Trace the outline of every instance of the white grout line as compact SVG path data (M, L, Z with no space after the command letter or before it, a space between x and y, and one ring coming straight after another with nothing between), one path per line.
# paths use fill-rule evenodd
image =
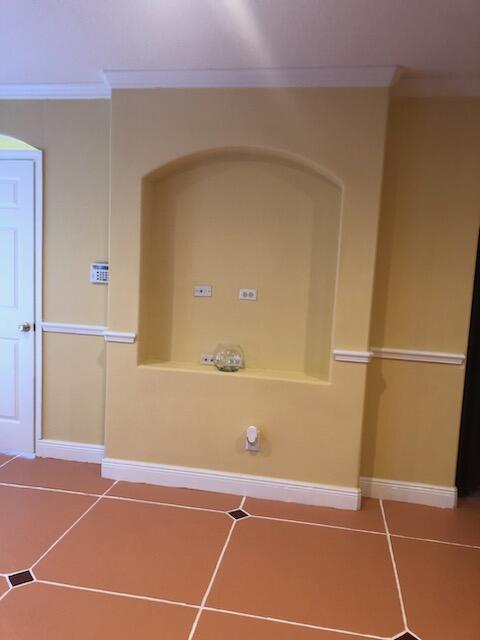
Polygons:
M38 558L30 568L31 571L52 549L73 529L92 509L93 509L104 496L111 487L109 487L106 491L95 500L90 506L56 541Z
M78 495L92 497L101 497L101 494L95 493L89 493L64 489L47 487L35 486L4 482L0 482L0 487L3 486L22 489L30 489L40 491L48 491L60 493L64 493L74 495Z
M226 540L222 549L210 580L194 621L189 635L187 640L193 640L199 620L213 585L215 579L228 546L237 522L237 520L234 520L231 526ZM242 509L246 499L246 495L242 499L238 508Z
M12 588L10 585L9 587L4 593L0 595L0 602L8 595Z
M109 495L108 492L120 481L116 481L102 494L77 491L58 488L47 487L10 483L0 481L0 486L23 489L30 489L38 491L48 491L73 495L102 498L106 499L147 504L215 513L229 513L226 510L156 501L130 497ZM422 541L441 544L476 549L480 549L480 545L472 545L448 541L389 533L330 524L299 520L248 513L250 517L259 519L335 529L377 535L388 535L399 538ZM0 465L0 468L17 458L22 456L18 455ZM242 498L241 504L244 504L246 498ZM383 512L383 502L381 508ZM0 575L9 575L0 573Z
M240 617L244 617L293 626L337 633L342 634L350 635L354 637L364 638L376 640L387 640L391 637L379 636L338 629L305 623L296 622L288 620L246 613L227 610L219 608L205 606L203 610L226 614Z
M83 586L75 585L54 581L39 579L36 582L43 584L70 589L102 594L116 596L165 604L180 606L189 608L198 609L198 605L160 598L150 596L146 596L128 593L107 590Z
M104 495L103 498L110 500L118 500L123 501L134 502L159 506L173 507L175 508L186 509L216 513L220 513L224 514L227 512L224 510L215 509L186 505L175 504L169 503L152 501L148 500L131 498L127 497L118 496Z
M188 505L182 505L173 503L120 496L109 495L108 493L118 481L114 482L103 494L77 491L58 488L46 487L3 482L0 481L0 486L23 489L30 489L40 491L48 491L73 495L102 498L106 499L147 504L215 513L229 513L226 510ZM252 518L312 526L385 536L386 532L375 531L337 525L270 516L249 513L247 514ZM472 545L448 541L396 534L389 532L389 536L400 538L422 541L467 548L480 549L480 545ZM19 456L17 456L0 465L0 468L4 466ZM241 504L244 504L246 498L242 498ZM0 575L9 575L0 573Z
M480 550L480 545L468 545L470 544L452 542L433 539L421 538L417 537L398 534L392 534L391 532L390 536L392 537L410 540L440 544L452 546L461 547Z
M379 502L380 506L383 520L387 536L387 541L393 569L396 584L401 608L402 616L403 623L406 630L408 630L408 625L405 607L400 583L399 576L394 554L393 547L384 508L383 501L381 498Z
M2 463L1 465L0 463L0 468L1 468L7 465L11 462L21 456L18 454L16 455ZM5 453L4 455L6 455Z
M320 527L323 528L339 529L340 530L364 533L385 536L387 533L382 532L367 530L345 527L344 526L319 523L289 519L258 515L249 513L250 517L265 520L277 521L289 523Z

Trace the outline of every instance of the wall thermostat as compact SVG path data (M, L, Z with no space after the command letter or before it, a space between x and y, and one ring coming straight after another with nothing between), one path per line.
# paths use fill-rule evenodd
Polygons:
M109 264L106 262L98 262L90 264L90 282L98 284L108 284L109 280Z

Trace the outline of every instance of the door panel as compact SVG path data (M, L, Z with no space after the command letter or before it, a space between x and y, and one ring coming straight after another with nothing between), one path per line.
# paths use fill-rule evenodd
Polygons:
M34 164L32 160L1 160L0 165L0 450L33 452L34 448L34 235ZM20 331L19 326L26 322L32 326L30 331Z
M18 419L17 403L18 397L17 381L18 381L18 340L0 339L0 379L2 383L0 387L0 419L14 420Z

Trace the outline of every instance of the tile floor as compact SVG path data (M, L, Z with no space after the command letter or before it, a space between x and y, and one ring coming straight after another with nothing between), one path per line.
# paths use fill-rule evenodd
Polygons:
M458 510L449 510L365 499L361 512L352 512L187 490L102 480L98 465L43 459L30 460L0 456L0 639L5 640L87 640L92 639L139 640L350 640L361 639L480 640L480 502L462 501Z

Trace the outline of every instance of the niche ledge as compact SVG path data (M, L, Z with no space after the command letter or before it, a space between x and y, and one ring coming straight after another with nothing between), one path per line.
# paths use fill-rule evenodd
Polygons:
M330 385L329 381L308 375L304 372L246 368L235 372L222 372L217 370L215 366L192 363L186 363L170 361L151 361L138 364L142 368L173 372L177 372L196 373L202 375L219 376L227 378L275 380L296 383L320 385Z

